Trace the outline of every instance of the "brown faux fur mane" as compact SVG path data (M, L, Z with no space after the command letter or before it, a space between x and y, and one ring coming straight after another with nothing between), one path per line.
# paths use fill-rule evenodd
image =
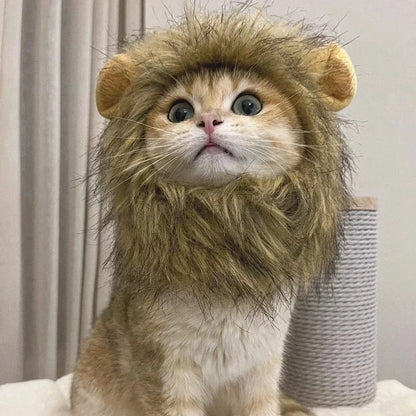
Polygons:
M331 273L340 235L342 212L349 206L349 195L346 185L349 158L341 132L339 119L323 103L319 86L307 66L309 51L328 44L328 39L310 33L304 28L266 22L259 17L249 18L236 12L200 18L189 12L181 25L149 36L126 47L125 54L135 63L136 75L118 104L116 113L101 138L96 159L100 181L98 192L104 195L108 211L105 224L115 223L115 239L112 259L115 268L116 290L156 297L167 291L191 290L201 302L208 301L214 296L235 301L241 297L266 312L271 305L270 298L277 293L286 298L298 285L307 284L322 272L327 275ZM147 116L157 101L183 73L210 66L232 68L236 67L256 72L276 83L295 108L304 132L305 149L295 170L273 180L264 180L245 175L220 188L194 187L166 182L150 164L143 150Z

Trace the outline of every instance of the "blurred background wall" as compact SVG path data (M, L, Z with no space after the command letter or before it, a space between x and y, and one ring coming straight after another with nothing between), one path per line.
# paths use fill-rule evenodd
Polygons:
M174 0L82 0L0 0L0 324L0 383L40 377L54 378L71 370L76 357L79 339L85 337L94 317L108 301L109 273L101 268L112 235L102 235L96 231L102 208L91 202L86 183L78 180L89 172L88 152L104 124L96 112L94 100L96 77L107 56L116 53L119 40L132 33L138 35L145 27L151 30L166 26L171 17L182 14L184 1ZM344 112L345 117L356 120L360 130L348 129L346 133L356 157L355 194L374 196L379 200L378 312L378 379L395 378L411 387L416 388L416 199L416 57L414 53L416 2L409 0L394 1L328 0L277 0L266 8L269 14L299 19L336 29L346 47L358 71L358 96ZM222 5L223 1L211 0L207 8L213 11Z

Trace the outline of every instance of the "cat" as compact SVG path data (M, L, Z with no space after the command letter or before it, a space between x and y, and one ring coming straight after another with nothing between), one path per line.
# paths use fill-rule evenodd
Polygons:
M107 416L248 416L311 415L308 410L281 395L278 387L284 347L294 297L298 289L310 283L314 276L330 267L336 249L342 209L348 205L349 195L344 182L346 150L332 109L347 105L355 88L335 88L324 71L327 84L315 82L321 58L293 68L284 61L290 54L316 51L344 71L337 47L310 43L298 27L266 25L263 20L244 19L236 13L212 15L204 19L189 14L184 25L149 37L115 58L103 70L97 89L97 101L100 112L112 120L103 135L97 158L103 191L108 203L108 221L116 224L113 259L115 283L110 304L97 320L77 364L71 393L72 415ZM275 41L278 48L261 51L259 40ZM267 69L268 56L276 56L274 67ZM354 82L352 72L345 82ZM324 88L327 101L320 97Z

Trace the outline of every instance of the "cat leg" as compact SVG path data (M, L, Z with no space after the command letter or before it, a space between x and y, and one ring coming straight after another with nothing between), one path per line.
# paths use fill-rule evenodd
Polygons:
M162 381L163 385L162 392L162 396L164 397L166 413L167 416L204 416L204 408L206 396L202 383L201 371L197 365L187 360L171 359L167 360L162 366Z
M238 393L235 399L237 402L238 415L251 416L314 416L314 413L287 396L280 393L278 388L279 366L271 363L265 367L251 371L236 387Z
M114 409L110 408L101 400L99 396L90 391L85 390L77 386L76 391L73 386L71 397L71 407L70 416L113 416L117 415L124 416L128 416L128 414L119 412L117 414Z
M279 366L275 361L271 361L264 366L251 370L247 375L243 377L233 386L234 394L232 406L234 411L233 414L241 416L280 416L280 405L278 387Z

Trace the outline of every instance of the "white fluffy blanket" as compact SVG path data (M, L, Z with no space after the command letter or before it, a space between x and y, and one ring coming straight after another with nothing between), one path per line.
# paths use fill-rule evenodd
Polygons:
M69 416L69 395L71 380L71 374L56 381L48 380L36 380L18 383L6 384L0 387L0 416ZM406 387L394 380L378 382L376 400L371 404L362 408L315 409L317 416L416 416L416 391Z

